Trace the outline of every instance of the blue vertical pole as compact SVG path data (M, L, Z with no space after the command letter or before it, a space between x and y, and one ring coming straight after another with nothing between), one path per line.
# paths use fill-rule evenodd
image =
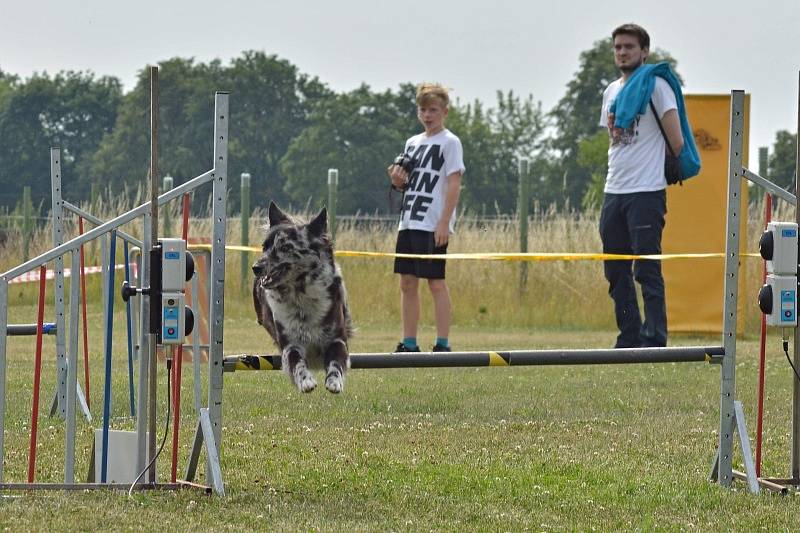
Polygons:
M113 312L114 292L114 286L116 239L116 231L111 231L109 260L107 302L108 312L106 316L105 361L104 406L104 410L102 434L102 445L103 443L101 466L101 474L100 483L107 483L108 451L109 423L111 414L111 372L112 350Z
M126 315L127 337L128 359L129 383L129 391L130 409L131 417L135 416L134 374L133 363L133 350L132 327L131 300L126 301ZM127 240L123 240L124 268L126 282L130 282L129 247Z

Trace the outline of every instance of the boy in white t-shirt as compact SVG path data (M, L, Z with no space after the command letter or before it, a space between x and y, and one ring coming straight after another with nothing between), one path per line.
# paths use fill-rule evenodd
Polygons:
M444 127L444 121L448 113L449 97L447 89L438 84L423 83L417 87L416 99L419 119L425 129L423 133L413 136L406 141L404 152L412 162L409 172L397 164L390 165L387 170L393 187L404 191L396 248L396 253L413 254L445 254L454 226L462 176L465 170L460 139ZM448 338L451 319L451 301L445 279L445 260L395 258L394 272L400 274L401 308L403 327L403 339L395 348L394 352L418 352L417 333L420 311L419 278L427 279L434 304L437 332L437 338L432 350L436 352L451 352Z

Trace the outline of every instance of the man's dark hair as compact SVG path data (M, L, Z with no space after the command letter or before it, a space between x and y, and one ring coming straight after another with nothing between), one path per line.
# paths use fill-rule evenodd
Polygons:
M612 40L614 40L617 35L624 34L635 36L637 38L642 49L649 49L650 45L650 37L646 30L637 24L628 23L620 26L613 30L612 35Z

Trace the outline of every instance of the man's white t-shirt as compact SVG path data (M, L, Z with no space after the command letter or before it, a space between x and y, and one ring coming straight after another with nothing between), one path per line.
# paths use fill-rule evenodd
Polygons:
M433 232L441 218L447 190L448 176L456 172L464 173L463 151L460 139L448 130L445 129L429 138L424 132L407 139L404 152L419 162L418 166L409 176L408 186L404 195L399 230L411 229ZM456 213L455 208L449 222L450 233L454 232Z
M664 174L664 163L666 144L649 104L644 115L637 115L628 129L615 128L609 129L610 144L608 152L608 170L604 191L608 193L621 194L661 190L667 186ZM672 109L677 109L676 97L668 83L660 77L655 77L655 84L651 99L662 120L665 113ZM608 127L608 111L623 86L622 77L609 85L604 92L600 121L600 127Z

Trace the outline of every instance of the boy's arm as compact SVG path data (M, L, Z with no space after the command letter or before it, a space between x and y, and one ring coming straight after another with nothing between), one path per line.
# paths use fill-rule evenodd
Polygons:
M442 246L448 242L449 238L449 222L457 204L460 194L462 172L458 171L451 174L447 177L447 189L445 195L445 201L441 216L434 233L435 244L437 247Z

